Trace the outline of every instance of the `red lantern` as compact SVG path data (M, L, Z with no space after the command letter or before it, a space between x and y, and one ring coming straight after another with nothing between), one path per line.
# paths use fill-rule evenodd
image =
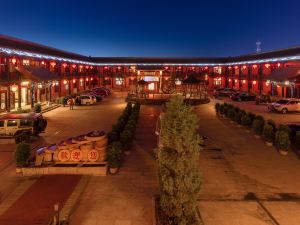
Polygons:
M93 69L93 66L90 66L90 69Z
M67 65L68 64L64 63L62 64L65 69L67 66Z
M90 67L88 65L84 67L87 69Z
M237 69L240 67L236 66L233 68Z
M258 82L255 80L252 82L253 84L254 85Z
M243 69L246 69L248 67L245 65L244 64Z
M255 65L251 66L255 69L257 68L257 65L253 64Z
M45 65L45 62L43 61L40 63L43 65Z
M76 67L75 63L74 65L73 63L72 68L75 69Z
M270 64L265 64L265 67L268 69L270 66Z
M169 70L168 69L167 65L165 68L164 66L165 70Z
M73 79L73 83L76 83L76 79Z
M15 58L11 58L13 59L11 60L13 64L15 64L17 60Z
M278 69L281 65L280 63L277 63L277 64Z
M56 65L56 62L52 62L49 64L53 67L57 66Z

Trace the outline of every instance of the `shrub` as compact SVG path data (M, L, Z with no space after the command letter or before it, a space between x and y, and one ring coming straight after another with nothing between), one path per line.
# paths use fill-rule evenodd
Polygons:
M274 133L275 133L277 129L276 130L276 125L274 121L269 119L269 121L268 119L266 123L272 126L273 128Z
M280 124L278 128L278 131L281 131L286 132L290 137L291 131L291 129L287 126L288 125Z
M255 133L255 134L260 135L261 135L264 127L264 120L258 119L257 118L253 120L252 127Z
M28 143L22 142L18 144L15 153L15 157L16 165L20 167L26 166L29 158L30 156L30 145Z
M245 126L246 127L250 127L251 125L251 121L250 117L246 114L242 116L241 119L241 125Z
M129 150L130 148L131 147L133 134L132 133L129 129L125 129L121 134L120 137L120 141L122 145L122 148L125 150Z
M119 137L117 132L113 130L107 134L108 138L108 142L109 144L114 142L117 141Z
M294 138L294 142L297 148L300 148L300 131L297 131L295 137Z
M255 119L259 120L263 120L264 122L264 117L260 115L256 115L255 118Z
M290 140L288 133L284 131L277 131L276 134L276 145L278 148L278 149L282 150L286 150L286 152L289 148L291 143Z
M244 114L240 111L236 113L234 119L235 122L239 124L241 124L241 119Z
M198 193L200 189L201 181L199 173L199 158L200 144L201 140L198 133L198 127L199 123L197 115L193 112L192 108L184 104L182 98L178 96L172 98L167 104L167 108L166 113L162 120L161 136L164 148L158 151L158 171L160 195L160 207L163 213L168 219L165 224L199 224L199 219L196 212Z
M42 107L40 103L36 103L38 104L35 104L34 109L36 113L41 113L42 109Z
M220 108L220 103L216 103L215 105L215 109L216 113L218 113Z
M269 124L265 124L263 130L263 137L264 137L266 141L271 142L273 142L274 138L274 130L273 126Z
M108 156L107 158L108 166L112 168L118 168L120 166L121 160L121 153L122 153L121 149L122 147L120 142L112 142L108 147Z
M224 103L224 115L227 116L227 112L229 109L229 105L226 103Z
M227 112L227 117L231 119L234 119L235 115L236 114L234 109L233 108L229 108L229 110Z
M225 111L225 107L224 104L221 104L219 110L220 110L220 114L224 115Z
M248 112L247 114L251 121L251 125L254 119L255 119L256 115L251 112Z

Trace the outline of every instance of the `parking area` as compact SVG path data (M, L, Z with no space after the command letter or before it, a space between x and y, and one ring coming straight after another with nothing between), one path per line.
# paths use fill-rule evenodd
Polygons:
M256 106L255 101L241 101L243 102L235 101L232 100L228 97L220 97L217 99L212 99L213 102L227 102L234 105L239 107L247 111L253 112L253 113L262 115L265 119L270 119L274 120L277 124L283 123L296 122L300 122L300 113L292 113L292 112L285 114L273 112L269 112L267 108L267 104L263 104L257 105Z

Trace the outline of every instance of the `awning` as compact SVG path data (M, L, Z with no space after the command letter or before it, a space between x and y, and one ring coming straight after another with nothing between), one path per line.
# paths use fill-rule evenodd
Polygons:
M282 81L285 80L293 80L299 77L300 75L300 67L284 67L286 68L282 68L274 70L270 75L270 80Z
M26 66L19 66L15 68L21 73L23 78L34 81L38 82L39 81L46 81L59 80L60 78L58 75L52 72L45 68L41 68Z

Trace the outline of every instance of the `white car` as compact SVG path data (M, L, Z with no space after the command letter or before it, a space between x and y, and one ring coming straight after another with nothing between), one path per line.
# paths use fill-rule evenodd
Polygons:
M80 101L81 105L91 105L96 103L96 98L94 96L88 95L81 95L80 97Z
M288 98L290 99L282 99L268 105L268 110L271 111L280 112L284 114L288 113L289 112L300 112L300 99Z

